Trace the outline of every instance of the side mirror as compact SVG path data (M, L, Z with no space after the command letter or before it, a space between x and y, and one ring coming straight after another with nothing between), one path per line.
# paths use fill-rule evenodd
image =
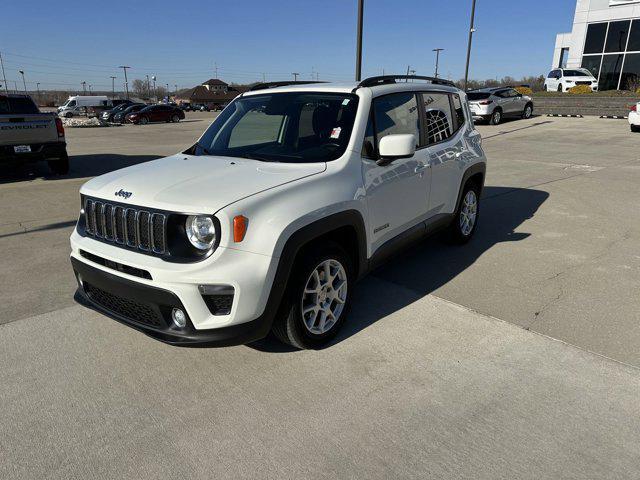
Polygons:
M409 158L414 155L416 147L416 138L414 134L392 134L382 138L379 143L379 153L380 159L376 162L380 166L388 165L394 160L402 158Z

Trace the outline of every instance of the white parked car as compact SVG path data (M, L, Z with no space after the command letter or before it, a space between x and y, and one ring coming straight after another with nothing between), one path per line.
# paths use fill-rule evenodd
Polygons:
M78 224L71 237L71 260L79 285L77 298L87 305L167 343L223 345L246 343L265 337L271 329L279 339L299 348L317 348L330 340L346 320L356 281L401 248L443 228L453 241L467 243L476 230L487 163L479 134L474 128L465 93L444 80L426 77L382 76L351 84L263 84L239 96L218 116L193 147L182 153L115 171L91 180L81 187L81 208Z
M590 87L592 91L598 91L598 81L589 70L583 68L571 69L566 69L558 68L550 72L544 84L544 89L547 91L567 92L571 88L580 85L586 85Z
M638 110L640 109L640 101L638 103L632 106L628 116L628 120L630 125L631 132L640 132L640 114Z

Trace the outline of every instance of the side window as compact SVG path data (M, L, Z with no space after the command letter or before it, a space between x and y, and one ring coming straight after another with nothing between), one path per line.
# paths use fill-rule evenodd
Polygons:
M455 126L456 130L460 128L465 122L464 109L459 95L452 95L452 99L455 121Z
M555 78L556 74L556 71L554 70L550 72L547 78Z
M70 102L69 101L68 107L75 107L76 105L76 101L74 100Z
M426 125L425 126L427 137L427 144L435 144L446 140L452 136L454 132L454 127L451 106L448 93L440 93L430 92L422 94Z
M376 98L373 102L374 114L374 119L376 131L376 138L378 143L385 136L393 134L414 134L416 139L416 146L418 146L420 139L419 112L416 97L413 93L397 93Z

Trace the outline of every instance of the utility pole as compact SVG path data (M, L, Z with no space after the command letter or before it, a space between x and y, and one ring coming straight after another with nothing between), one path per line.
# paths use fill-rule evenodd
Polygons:
M0 65L2 69L2 73L4 82L5 92L6 93L8 94L8 87L5 73L4 66L1 53L0 54Z
M175 96L177 97L178 92L178 88L177 84L174 84L175 92Z
M40 82L38 82L36 83L37 91L37 95L38 103L40 103L40 90L39 88Z
M408 64L407 69L406 75L409 76L410 70L410 64L409 66ZM406 84L408 82L408 78L406 78L405 81Z
M292 73L292 74L294 77L294 81L298 82L297 81L297 78L300 74L296 72Z
M150 100L151 95L150 90L150 81L148 73L146 76L147 84L147 95Z
M25 95L27 92L26 83L25 79L25 75L23 70L19 70L19 72L22 76L24 89Z
M361 81L362 61L362 46L363 24L363 20L364 0L358 0L358 8L357 31L357 38L356 61L356 65L355 80L359 82Z
M112 96L115 97L115 79L118 77L114 76L109 77L112 79Z
M121 68L124 70L125 82L126 98L128 101L129 97L128 83L127 74L127 69L132 68L129 66L120 66L117 68Z
M91 84L88 85L89 95L93 94L92 93L91 90L92 86Z
M438 78L438 76L439 60L440 52L445 50L442 48L437 48L432 50L435 52L436 52L436 61L435 74L435 78Z
M167 103L169 103L170 99L170 94L169 85L170 84L166 83L167 99Z
M81 83L83 87L83 95L86 95L86 83L87 82L83 81Z
M471 51L472 45L473 34L475 31L474 23L475 17L476 0L472 0L472 8L470 26L468 42L468 46L466 63L464 85L464 91L467 90L469 71Z
M153 97L157 99L156 81L156 77L155 75L150 78L152 79L154 83L153 84Z

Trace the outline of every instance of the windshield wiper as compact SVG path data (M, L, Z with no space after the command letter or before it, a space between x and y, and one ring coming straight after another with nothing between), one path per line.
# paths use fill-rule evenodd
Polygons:
M266 157L258 155L251 153L246 153L240 156L243 158L251 159L264 162L274 162L279 163L279 161Z

